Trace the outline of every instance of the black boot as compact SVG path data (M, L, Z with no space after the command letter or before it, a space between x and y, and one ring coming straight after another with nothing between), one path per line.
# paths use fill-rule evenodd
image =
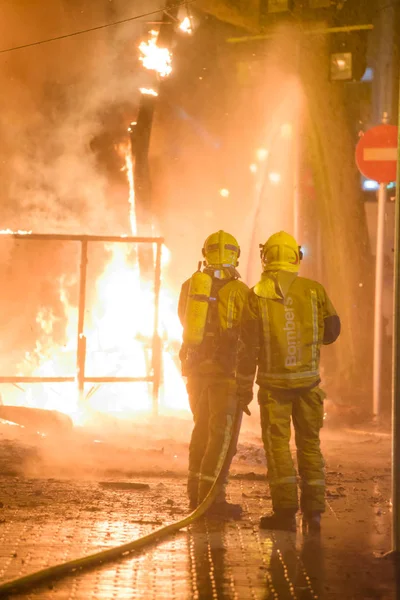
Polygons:
M189 506L190 510L195 510L197 507L199 503L198 502L198 485L199 485L197 477L189 477L187 483L187 493L189 501Z
M193 498L189 498L189 508L192 512L193 511L198 507L198 501Z
M243 512L242 507L238 504L229 503L225 500L223 501L215 502L206 512L207 517L215 519L234 519L232 520L240 519Z
M283 510L274 512L270 515L263 516L260 520L260 528L273 530L296 531L296 525L295 512L291 510Z

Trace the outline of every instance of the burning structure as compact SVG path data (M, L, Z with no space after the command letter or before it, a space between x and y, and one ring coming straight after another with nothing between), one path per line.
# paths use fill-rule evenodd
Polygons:
M248 46L228 44L244 24L225 18L231 25L201 14L193 18L186 5L177 14L172 7L163 17L149 16L95 33L91 44L85 46L84 36L54 42L55 60L45 43L34 51L40 54L11 54L4 73L20 73L16 81L34 90L29 98L21 95L17 83L8 82L2 102L3 116L18 114L17 127L5 129L4 160L0 165L8 201L2 209L2 228L68 235L163 237L158 344L164 347L164 373L160 378L160 407L168 378L172 381L165 406L187 408L186 394L175 359L181 335L175 307L178 284L196 262L195 252L210 231L222 226L236 234L244 251L239 271L251 286L259 274L257 247L275 228L298 229L299 239L305 246L310 273L318 271L344 318L344 336L336 353L327 359L341 371L340 381L330 382L335 394L345 396L354 380L368 387L363 366L370 342L364 327L350 327L368 314L369 273L364 223L354 190L354 173L338 169L337 156L348 153L352 143L345 131L336 135L345 120L338 95L320 85L320 101L311 105L313 81L321 69L311 43L299 41L290 28L277 28L275 38ZM3 300L4 330L15 324L17 332L3 342L3 375L53 377L69 352L68 365L60 369L60 376L75 378L79 295L77 275L80 271L78 250L60 243L19 240L16 245L3 237L3 278L10 293ZM154 250L150 244L131 248L121 243L103 249L97 242L89 252L85 330L87 337L87 375L147 378L152 371L151 354L154 320ZM151 410L152 393L146 380L110 395L107 386L89 388L94 406L130 412L136 405ZM115 0L107 6L87 0L101 22L121 21L132 16ZM66 383L68 390L61 401L57 384L44 394L39 406L74 406L75 382ZM14 386L2 390L4 402L37 404L38 384L33 384L28 396ZM343 268L339 279L325 267L340 237L338 251ZM20 310L29 271L31 309ZM328 148L325 138L335 145L335 156L329 169L324 169ZM159 3L138 3L138 15L161 8ZM142 344L137 358L131 347L123 359L120 350L130 344ZM205 2L200 7L224 20L224 13ZM51 22L65 6L61 0L52 4ZM328 124L329 136L323 136L328 111L335 111L336 119ZM339 290L344 279L352 299L348 300ZM4 37L4 46L20 45L20 40ZM356 223L357 237L343 224ZM302 126L302 150L296 146ZM309 158L308 165L298 158L301 152ZM301 70L295 52L301 47ZM19 15L11 11L10 19L18 23ZM331 218L339 205L340 220ZM6 97L19 99L13 108ZM27 248L35 246L35 261ZM41 30L39 38L52 37ZM136 403L132 394L145 398ZM29 70L36 66L34 81ZM22 136L25 146L15 144ZM296 204L294 189L302 202ZM321 40L321 57L326 50Z
M3 373L0 383L13 387L2 392L5 403L60 410L70 415L76 423L82 423L93 410L125 416L142 411L159 412L159 395L164 409L187 410L187 402L175 357L180 337L180 327L171 295L161 288L161 269L168 264L168 249L164 246L162 238L154 236L155 227L150 218L148 155L153 107L150 101L159 95L154 89L141 87L138 118L126 131L127 141L115 145L115 150L125 162L123 168L129 187L129 211L130 233L119 235L36 234L29 231L2 230L4 255L15 261L16 247L25 246L26 255L36 255L38 242L44 254L67 251L69 269L53 274L52 288L57 288L58 314L47 297L35 316L37 335L34 345L17 364L17 373L7 372L7 360L3 364ZM155 81L169 75L172 69L170 51L158 43L158 31L150 30L148 39L138 43L139 59L145 68L155 73ZM15 269L4 273L9 287L21 290L23 283ZM78 269L71 268L71 251L67 250L68 242L79 243ZM137 383L135 391L120 384L103 393L99 389L105 383L124 384ZM50 285L43 273L33 273L42 277L41 283L28 281L29 287ZM174 382L168 392L166 382L171 378ZM143 273L143 256L147 259L146 269ZM149 246L146 252L142 252L143 244ZM183 30L188 31L188 26L182 23ZM146 237L142 234L146 229L150 232Z

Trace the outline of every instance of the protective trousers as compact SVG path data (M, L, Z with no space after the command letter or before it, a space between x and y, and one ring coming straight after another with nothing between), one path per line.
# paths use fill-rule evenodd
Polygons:
M216 502L222 502L225 498L225 490L230 464L236 451L241 422L241 417L235 421L237 402L235 381L230 378L224 378L220 376L196 375L188 378L187 387L194 423L189 449L189 459L188 494L190 502L195 506L206 497L223 465ZM228 455L224 462L225 453L229 450Z
M323 424L323 402L325 395L319 386L307 391L272 391L260 388L258 397L259 399L263 442L265 450L268 470L268 478L274 511L285 509L291 509L295 512L298 508L297 479L289 445L291 432L291 417L293 422L297 452L298 469L301 480L301 495L300 506L303 512L325 511L325 487L324 462L320 448L320 430Z

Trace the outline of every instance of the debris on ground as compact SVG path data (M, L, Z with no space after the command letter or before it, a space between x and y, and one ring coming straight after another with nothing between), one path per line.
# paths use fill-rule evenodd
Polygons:
M146 490L151 488L148 484L135 482L112 482L102 481L104 482L99 482L99 486L107 489L124 490Z

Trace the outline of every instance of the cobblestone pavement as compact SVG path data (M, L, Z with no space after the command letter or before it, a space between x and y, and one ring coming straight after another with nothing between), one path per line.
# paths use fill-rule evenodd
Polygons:
M394 566L381 555L390 548L390 508L389 504L390 464L389 439L366 433L338 439L325 439L328 511L324 517L322 535L303 535L300 524L297 534L261 531L258 526L259 517L271 508L263 466L240 467L251 450L251 446L243 446L237 456L228 490L231 500L242 503L246 513L241 521L219 522L203 519L159 543L116 562L45 585L14 598L51 600L134 599L284 599L288 598L365 599L397 599ZM184 476L171 474L112 479L117 485L114 489L96 480L15 477L11 475L0 477L0 582L5 581L48 566L131 541L163 525L181 518L188 513ZM118 483L146 482L147 489L118 489Z

